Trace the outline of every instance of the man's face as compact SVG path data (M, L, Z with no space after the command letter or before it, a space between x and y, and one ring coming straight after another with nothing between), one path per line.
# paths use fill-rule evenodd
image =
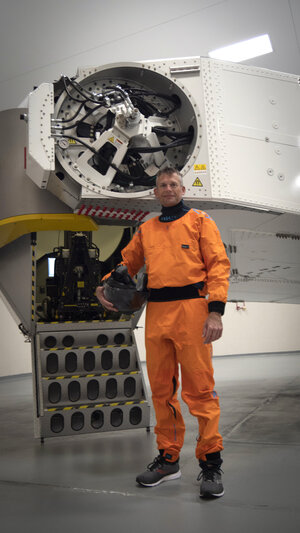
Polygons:
M185 192L185 187L181 185L179 176L174 173L172 175L164 174L160 175L158 179L157 186L154 190L155 195L158 200L163 207L171 207L177 205L181 200Z

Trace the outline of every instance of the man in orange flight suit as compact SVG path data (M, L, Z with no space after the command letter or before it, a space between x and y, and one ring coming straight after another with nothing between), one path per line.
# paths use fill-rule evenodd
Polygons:
M169 167L159 171L154 192L162 207L162 214L143 223L130 242L122 251L123 263L127 266L129 274L133 277L145 263L150 293L147 305L145 335L147 367L156 417L155 430L159 454L143 473L137 476L137 482L143 486L155 486L162 482L180 477L179 456L184 440L185 426L177 397L178 381L178 364L181 364L182 388L182 398L187 404L192 415L197 417L199 426L196 453L201 469L198 479L201 479L200 497L218 497L224 494L221 476L221 463L222 438L218 430L220 411L218 397L214 389L212 358L212 342L220 338L222 334L222 321L227 295L230 264L216 224L206 213L186 206L182 200L185 191L180 174L173 168ZM98 287L96 293L103 306L109 310L116 310L112 304L104 298L103 287Z

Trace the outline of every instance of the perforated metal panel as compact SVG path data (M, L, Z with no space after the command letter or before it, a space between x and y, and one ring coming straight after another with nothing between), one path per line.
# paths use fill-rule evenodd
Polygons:
M37 437L49 437L135 428L149 428L150 410L145 394L144 382L130 320L117 322L96 322L38 324L34 350L34 366L36 389L36 405L35 432Z

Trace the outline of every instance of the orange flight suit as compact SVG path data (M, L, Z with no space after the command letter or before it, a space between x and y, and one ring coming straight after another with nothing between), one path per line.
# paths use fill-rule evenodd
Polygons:
M161 222L157 216L142 224L122 253L123 261L132 277L145 263L148 276L148 289L160 289L164 287L181 287L204 281L204 287L198 294L207 298L182 299L173 301L149 301L147 305L145 334L146 346L147 367L156 419L157 447L169 461L177 461L184 439L185 426L177 397L178 381L178 364L181 364L182 398L187 403L191 414L198 418L199 430L196 449L196 458L206 461L206 454L223 450L222 438L218 431L218 425L220 412L218 396L214 389L214 382L212 360L212 345L203 343L202 332L204 323L210 311L223 311L227 296L230 264L216 224L206 213L192 208L184 216L170 222Z

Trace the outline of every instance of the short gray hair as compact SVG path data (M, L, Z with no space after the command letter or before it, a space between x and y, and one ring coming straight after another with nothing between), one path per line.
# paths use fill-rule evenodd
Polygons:
M174 174L176 174L178 177L180 181L180 185L183 186L183 179L180 173L177 169L173 167L168 166L159 170L156 176L156 185L157 187L158 180L162 175L166 175L170 176Z

